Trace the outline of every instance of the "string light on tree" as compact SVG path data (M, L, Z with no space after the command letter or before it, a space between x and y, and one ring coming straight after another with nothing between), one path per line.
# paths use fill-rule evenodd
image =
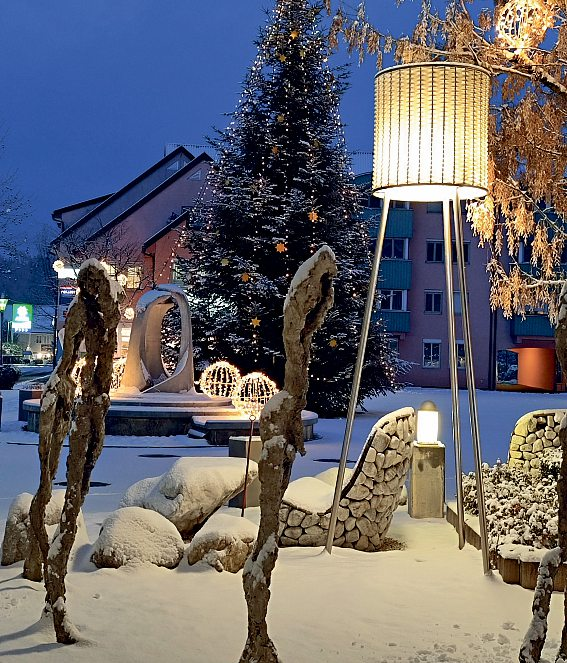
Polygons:
M278 390L276 384L269 378L261 372L253 372L246 375L239 380L233 400L233 404L238 411L243 415L257 419L266 404Z
M202 392L211 397L217 397L232 398L235 394L239 382L241 378L240 371L233 365L226 361L222 360L210 365L202 372L199 383Z

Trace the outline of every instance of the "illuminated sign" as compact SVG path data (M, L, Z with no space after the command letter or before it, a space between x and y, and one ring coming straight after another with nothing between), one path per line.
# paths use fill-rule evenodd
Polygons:
M12 328L14 332L27 332L31 331L33 319L33 305L29 304L22 304L16 303L12 305Z

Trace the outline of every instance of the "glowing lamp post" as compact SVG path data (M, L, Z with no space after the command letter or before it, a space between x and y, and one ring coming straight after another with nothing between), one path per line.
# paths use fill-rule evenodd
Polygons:
M417 412L417 423L416 442L419 444L434 444L438 442L439 438L439 413L435 404L431 401L425 401L420 407Z
M3 365L3 333L4 317L4 313L8 303L8 298L2 297L0 299L0 365Z
M464 523L455 323L454 313L451 226L451 206L454 225L458 279L461 293L467 293L464 259L461 200L486 196L488 184L488 126L491 75L484 68L462 63L430 62L397 66L379 72L375 78L375 116L373 194L383 199L380 227L376 244L366 305L354 374L344 439L326 547L331 553L346 461L351 438L368 333L371 320L389 208L390 200L431 202L442 201L443 207L445 267L449 335L449 355L453 416L453 434L455 449L459 546L464 547ZM481 460L468 302L466 295L461 297L465 359L476 472L480 527L484 572L489 572L486 520L481 470Z

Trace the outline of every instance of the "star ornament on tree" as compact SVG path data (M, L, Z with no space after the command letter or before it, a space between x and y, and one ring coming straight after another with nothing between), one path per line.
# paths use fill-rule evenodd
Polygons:
M260 325L260 319L259 319L256 317L254 317L251 321L250 325L256 328Z
M279 253L283 253L287 251L287 249L286 245L282 242L278 242L276 245L276 251Z
M247 282L250 280L250 274L246 272L241 275L241 280L246 283Z
M308 215L309 220L313 222L315 222L319 219L318 214L315 210L311 210Z
M337 339L334 338L329 341L329 346L333 348L336 348L338 344L338 343Z
M284 63L287 59L286 55L284 54L280 54L278 57L279 61L282 63Z
M279 123L283 123L285 120L285 115L283 114L279 114L276 119Z
M296 30L293 30L290 34L291 38L294 40L298 38L299 34L300 33Z
M227 258L223 258L222 260L221 258L221 265L224 266L228 266L230 262L231 261Z
M277 155L279 152L279 147L276 145L274 145L271 150L274 155Z

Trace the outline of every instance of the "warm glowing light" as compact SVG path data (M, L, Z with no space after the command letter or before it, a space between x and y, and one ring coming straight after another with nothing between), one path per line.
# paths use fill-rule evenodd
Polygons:
M118 274L117 279L117 280L122 287L126 286L126 285L128 281L128 277L124 274L120 273L122 274Z
M64 269L65 266L63 261L59 259L53 262L52 267L57 273Z
M212 364L205 369L201 375L199 383L201 389L207 396L216 397L232 398L236 391L238 383L241 377L240 370L228 362L224 361L219 361Z
M459 63L436 62L405 65L390 68L378 73L375 80L375 121L373 193L379 196L388 192L392 199L407 201L437 201L452 198L456 187L461 198L467 199L485 196L488 184L488 127L490 84L490 75L486 70L477 66Z
M546 31L554 26L554 14L551 4L537 0L511 0L502 5L497 17L496 31L498 36L509 47L517 51L538 46L544 39Z
M417 412L417 427L416 440L418 444L434 444L438 442L439 424L439 413L435 404L431 401L425 401L420 407Z
M134 308L130 307L127 307L124 311L124 316L127 320L132 321L135 317L135 312Z
M239 380L233 402L234 406L244 415L257 419L266 404L274 394L278 391L275 383L265 375L259 372L254 372L244 376Z
M113 363L113 369L110 390L111 391L119 390L123 376L126 363L126 357L121 357L114 360Z

